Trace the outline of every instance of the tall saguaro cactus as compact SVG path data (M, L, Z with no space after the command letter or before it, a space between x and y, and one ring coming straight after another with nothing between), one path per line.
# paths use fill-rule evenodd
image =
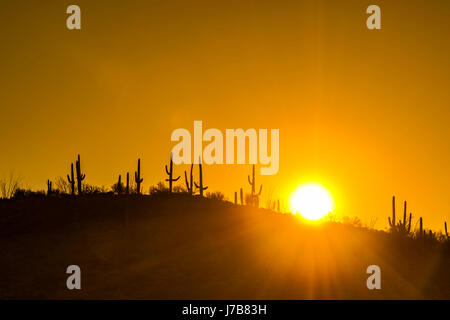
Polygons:
M423 233L423 220L421 216L420 219L419 225L420 229L419 234L421 236L425 235Z
M193 195L193 186L194 188L193 179L193 164L191 164L190 175L190 182L189 182L187 177L187 173L185 170L185 181L188 192L191 195Z
M448 238L448 237L447 222L444 222L444 228L446 237Z
M122 194L122 186L121 175L119 175L118 180L117 186L117 190L116 190L119 195Z
M165 168L167 175L170 177L165 180L166 181L170 182L169 183L169 193L172 193L172 188L173 182L175 182L179 180L180 176L178 176L175 180L173 177L173 154L171 153L170 163L169 168L170 166L170 171L167 166L166 164L165 167Z
M389 224L391 227L395 227L396 222L395 219L396 218L395 213L395 196L393 196L392 205L392 209L393 213L392 214L392 221L390 217L388 217Z
M141 190L141 183L143 182L143 178L141 178L140 163L140 157L138 160L138 167L136 172L135 170L135 174L136 190L137 194L140 194Z
M52 182L49 180L47 180L47 195L53 194L52 193Z
M127 178L126 182L127 180L126 185L126 194L129 194L129 172L127 172Z
M199 156L199 185L196 185L198 184L194 182L195 185L198 190L199 188L200 194L200 196L203 197L203 190L204 192L207 188L208 190L208 186L204 187L203 185L203 181L202 166L201 159Z
M407 220L407 201L404 201L403 221L399 220L399 221L396 225L395 216L395 196L393 197L392 206L393 210L392 219L388 216L388 221L391 228L391 231L403 233L407 235L410 233L411 227L412 214L410 212L408 223Z
M70 183L71 187L71 195L74 195L75 193L75 183L74 172L73 163L71 163L71 176L67 175L68 182Z
M78 158L76 162L76 167L77 183L78 195L81 195L82 193L82 182L85 178L85 174L82 174L81 171L81 164L80 155L78 155Z
M259 206L259 196L261 195L262 189L262 185L261 185L258 193L255 192L256 188L255 171L255 165L253 165L252 170L252 179L251 179L249 174L248 178L248 181L251 186L251 199L252 205L257 206Z

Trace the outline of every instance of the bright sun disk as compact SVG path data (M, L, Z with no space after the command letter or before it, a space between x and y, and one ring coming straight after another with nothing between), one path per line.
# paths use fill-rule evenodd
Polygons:
M290 205L294 214L299 213L303 217L309 220L319 220L325 216L333 210L334 204L331 194L322 185L315 183L308 183L299 186L290 197Z

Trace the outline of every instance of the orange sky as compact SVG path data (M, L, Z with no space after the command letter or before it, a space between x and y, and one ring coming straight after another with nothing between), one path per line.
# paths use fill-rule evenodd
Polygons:
M171 132L179 127L193 130L193 120L202 120L204 129L265 128L280 129L280 167L277 176L257 176L257 183L263 182L263 200L281 198L287 205L287 197L299 182L320 182L334 194L337 214L360 217L365 223L377 217L376 227L384 228L391 210L391 196L395 194L400 201L406 199L415 217L423 216L426 227L442 229L443 221L450 220L449 173L450 156L449 61L450 1L177 1L43 1L3 0L0 4L0 67L0 151L0 177L7 177L11 169L23 178L24 186L44 190L46 180L67 175L71 163L80 152L87 183L109 186L115 182L118 174L135 171L137 157L141 157L144 190L166 178L164 168L174 143L170 141ZM205 166L205 182L211 191L220 190L232 200L234 191L242 187L248 189L247 176L252 168L248 165ZM77 3L82 9L82 30L68 31L65 24L66 6ZM371 4L379 4L382 12L382 30L367 30L365 9ZM184 166L176 166L176 173L183 175Z

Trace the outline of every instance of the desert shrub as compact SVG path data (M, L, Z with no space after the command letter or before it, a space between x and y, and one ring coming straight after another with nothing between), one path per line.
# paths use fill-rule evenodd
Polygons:
M21 178L16 176L15 176L13 172L12 171L7 179L1 179L0 182L0 198L8 199L13 197L19 188L20 186Z
M331 212L327 214L324 218L325 221L330 222L339 222L339 218L338 217L335 213Z
M173 192L176 193L187 193L187 191L183 186L179 185L173 187Z
M351 225L357 227L362 228L363 226L363 224L361 220L357 217L352 217L344 216L342 219L342 223Z
M41 190L39 191L35 191L18 188L15 191L14 195L11 197L14 199L23 199L37 197L45 197L46 195L45 191Z
M83 194L88 194L86 195L92 194L96 194L107 193L108 190L103 186L101 187L96 186L87 184L83 184L82 187Z
M226 200L224 194L218 191L216 192L207 192L206 194L206 198L222 201Z
M57 191L61 194L67 194L71 193L71 186L67 180L62 177L58 177L55 181L55 185L56 187L55 191Z
M244 198L245 204L253 206L259 207L259 196L253 196L250 194L245 194Z
M159 183L155 186L151 186L149 190L149 192L151 195L165 193L169 193L169 189L165 186L163 182L157 182Z
M111 187L111 189L113 192L118 194L123 193L127 190L126 189L125 185L121 182L120 185L118 182L114 184Z

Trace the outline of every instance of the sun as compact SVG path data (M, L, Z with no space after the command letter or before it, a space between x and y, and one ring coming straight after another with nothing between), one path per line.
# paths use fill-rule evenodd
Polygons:
M294 214L299 213L302 217L313 221L321 219L333 210L334 204L333 198L326 188L317 183L306 183L299 186L292 194L290 198L290 205Z

